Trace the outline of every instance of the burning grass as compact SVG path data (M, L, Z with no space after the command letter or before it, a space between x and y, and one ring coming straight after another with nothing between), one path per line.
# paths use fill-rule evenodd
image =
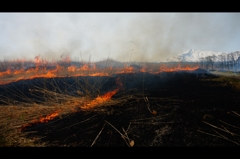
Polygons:
M221 119L228 116L223 114L227 112L234 112L238 114L239 94L238 90L231 87L232 83L228 85L224 85L225 81L223 77L211 75L207 71L199 69L196 67L182 67L178 66L174 68L168 69L168 67L156 65L152 68L146 65L141 67L135 65L127 66L122 68L116 67L108 67L104 69L88 65L76 66L71 65L66 67L58 67L58 71L49 70L45 69L43 73L29 79L30 75L37 75L30 71L18 72L9 71L1 74L3 81L11 81L10 83L1 86L0 127L0 144L3 146L18 146L22 147L27 146L36 147L57 146L79 146L83 147L114 146L142 147L155 146L184 146L239 145L239 127L236 123L232 123L230 118ZM16 82L11 82L22 75L29 80L21 80ZM41 72L40 63L38 60L37 67L33 69ZM50 72L55 74L48 78L46 75ZM213 116L210 121L208 116Z
M24 130L31 126L38 125L41 123L47 123L52 120L56 118L57 120L61 120L62 116L80 111L91 111L91 109L97 106L101 107L102 106L108 106L115 105L119 103L124 101L120 99L116 100L110 100L110 96L106 99L101 99L101 97L97 97L96 99L77 98L73 97L66 99L66 101L57 105L52 105L49 103L50 105L43 104L39 104L24 106L24 104L16 106L0 106L1 112L0 120L1 126L2 142L5 141L4 146L41 146L41 144L36 144L36 140L34 145L32 145L26 141L22 142L20 136L24 136L22 132ZM33 142L30 139L29 142Z
M13 87L9 89L5 89L5 91L12 95L13 98L9 97L10 96L1 95L1 102L5 104L0 107L1 111L1 141L2 145L7 146L33 146L31 144L33 140L25 140L22 143L22 138L24 138L22 131L29 127L43 123L47 123L52 120L56 118L61 119L63 115L74 113L81 111L88 111L95 107L108 106L117 104L117 103L125 101L127 97L114 100L110 99L117 93L119 89L121 89L122 84L118 77L116 80L116 88L100 95L100 85L107 81L102 81L98 84L96 83L99 79L94 80L94 83L90 83L87 78L82 78L82 83L78 80L74 79L74 82L70 84L65 81L58 83L53 79L55 84L46 82L45 81L39 85L30 87L28 83L24 86L27 87L24 91L17 91L14 89L21 90L17 86L13 85ZM39 143L34 145L37 146L43 146L42 143ZM19 106L11 106L17 103ZM75 95L72 91L76 91ZM21 101L17 100L21 98ZM93 97L97 95L98 93L97 97ZM38 141L34 141L36 143ZM108 78L104 79L107 80Z
M147 72L153 74L157 74L161 72L187 71L191 71L195 70L199 68L198 64L192 64L192 66L187 65L183 65L183 66L178 63L177 65L170 66L166 64L140 64L140 66L135 64L127 64L125 63L120 66L116 66L114 67L110 65L105 64L105 66L97 66L97 63L83 62L76 62L72 63L69 57L64 58L60 61L56 62L49 62L40 58L38 55L35 60L29 61L22 60L10 61L6 64L4 64L9 66L4 66L2 61L1 64L2 68L0 70L5 70L0 72L0 85L3 85L18 81L23 80L38 78L46 78L67 77L90 76L111 76L117 74L133 73L142 72ZM12 67L16 65L19 67Z

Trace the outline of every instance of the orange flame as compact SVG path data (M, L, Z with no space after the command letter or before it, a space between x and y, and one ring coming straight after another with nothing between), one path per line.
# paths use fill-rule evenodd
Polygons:
M35 59L35 63L38 64L40 63L40 56L36 56Z
M57 111L53 113L48 115L45 117L40 118L38 122L40 123L44 123L49 121L53 119L59 115L59 111Z
M55 118L59 115L59 111L56 111L52 113L46 116L47 117L42 117L38 120L34 120L30 123L25 124L23 125L22 126L20 129L23 130L30 126L40 123L45 123L49 121L54 119Z
M3 72L0 72L0 76L7 75L11 74L11 70L9 69Z
M88 70L89 68L87 64L84 64L83 66L77 69L79 71L84 70Z
M110 76L114 74L134 73L139 72L148 72L152 74L157 74L163 72L183 71L183 70L187 71L191 71L199 68L198 66L192 67L188 66L184 67L181 67L180 64L176 67L167 67L166 65L162 65L158 66L159 69L154 68L155 71L151 71L153 70L153 68L149 68L145 66L143 67L139 70L135 69L131 66L124 65L124 67L122 68L118 68L110 66L109 67L104 69L96 67L96 64L91 65L85 63L83 66L79 67L72 65L68 66L67 68L59 65L55 62L55 64L53 65L53 63L49 63L45 60L43 60L38 56L36 56L34 62L36 66L35 68L30 68L25 70L22 68L18 70L7 69L6 71L0 72L0 77L2 77L0 80L0 85L7 84L13 82L14 82L25 79L44 78L66 77L87 76ZM62 61L69 62L70 62L70 60L69 56L67 56L62 58ZM55 66L55 68L53 69L46 69L46 64L51 65ZM19 62L26 62L26 60L16 60ZM40 67L40 66L44 66L45 67Z
M76 66L69 66L68 69L69 72L75 72L76 70Z
M140 70L140 72L147 72L146 67L142 67Z
M16 70L12 73L15 74L19 74L24 73L24 70L22 69L20 70Z
M115 95L119 90L121 86L122 88L122 84L119 77L118 79L117 77L116 84L117 84L119 88L117 88L104 94L100 96L99 96L93 100L86 104L80 107L82 109L90 109L95 107L101 104L103 104L110 100L114 94ZM23 130L30 126L40 123L45 123L51 120L52 120L58 116L59 116L59 112L61 111L58 110L50 114L45 117L42 117L38 120L34 120L30 123L25 124L19 129ZM78 102L74 104L76 105L80 104L78 103Z
M99 96L90 102L85 105L80 107L80 108L85 109L90 109L95 107L101 104L105 103L111 99L113 95L115 95L119 90L119 88L116 89L112 91L110 91L101 96Z
M90 102L86 104L85 105L80 107L80 108L85 109L90 109L95 107L101 104L103 104L109 101L112 97L114 95L120 90L120 87L121 89L123 85L119 77L118 79L117 77L116 82L117 86L118 84L118 88L115 89L104 94L100 96L99 96Z
M188 66L184 67L181 67L179 64L178 67L170 68L169 68L164 65L162 66L160 66L160 72L167 72L182 71L191 71L195 70L199 68L198 66L192 67Z

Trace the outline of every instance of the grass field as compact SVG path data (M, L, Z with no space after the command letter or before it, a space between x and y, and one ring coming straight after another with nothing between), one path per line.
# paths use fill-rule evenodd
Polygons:
M223 75L216 72L209 73L205 70L197 71L184 71L162 72L157 74L153 74L146 72L124 73L111 77L90 77L74 78L70 79L62 78L58 81L57 78L49 79L36 79L21 81L6 85L1 85L1 90L2 96L1 100L3 104L0 107L0 145L4 147L49 147L53 146L62 147L66 147L70 146L77 147L144 147L167 146L239 146L240 124L239 125L240 116L240 111L239 107L240 95L239 79L234 76ZM13 97L5 97L7 91ZM41 85L34 85L40 81L42 81ZM22 99L22 101L15 100Z

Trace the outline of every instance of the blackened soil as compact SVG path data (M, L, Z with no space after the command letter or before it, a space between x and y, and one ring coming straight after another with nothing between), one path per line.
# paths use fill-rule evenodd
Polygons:
M123 86L122 90L113 96L112 100L117 100L120 98L132 96L129 100L116 105L99 107L88 111L79 110L79 112L58 117L48 123L40 124L29 127L24 131L29 133L28 138L41 137L41 141L47 143L48 146L55 146L104 147L126 147L132 139L134 142L134 147L179 146L238 146L240 143L239 137L240 133L240 129L235 127L240 127L240 116L234 115L234 112L240 113L240 92L225 82L215 82L211 80L218 77L204 72L183 72L163 73L155 75L146 73L126 74L118 75L121 79ZM125 141L121 134L127 136L130 140ZM149 112L155 110L156 114Z

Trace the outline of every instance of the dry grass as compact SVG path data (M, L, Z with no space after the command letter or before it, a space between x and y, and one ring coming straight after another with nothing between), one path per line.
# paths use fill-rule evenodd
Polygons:
M229 116L234 117L235 117L235 119L230 121L225 121L225 119L220 119L213 116L207 114L203 116L203 120L202 122L208 126L209 126L209 131L204 131L198 130L198 132L217 138L223 139L233 143L239 146L240 144L240 127L239 123L238 126L235 121L240 121L240 115L238 112L234 111L228 111L230 112L226 112ZM212 74L218 75L218 78L209 79L214 82L219 82L223 84L222 86L229 86L237 90L240 90L240 73L224 72L213 71ZM235 122L235 124L232 123Z
M122 97L115 99L111 99L104 103L100 103L93 109L81 109L81 106L86 105L95 99L98 94L102 94L101 89L103 82L96 80L93 84L88 81L88 78L83 78L83 82L81 82L76 78L75 82L79 88L79 90L84 90L85 94L80 91L75 95L71 95L72 93L67 89L73 86L67 85L66 90L61 90L58 85L52 85L54 89L50 90L45 87L44 88L36 87L30 90L31 93L37 97L44 95L41 101L35 102L23 95L24 94L19 94L20 97L25 98L25 102L14 101L14 100L7 98L2 98L5 102L6 106L0 106L0 146L39 147L46 147L49 143L44 143L38 138L30 139L26 137L27 133L19 131L23 125L33 122L33 121L57 111L59 114L57 120L61 120L62 116L71 113L78 111L97 111L99 112L104 111L104 107L116 105L127 101L133 98L132 96L128 95L124 92ZM132 120L127 129L119 130L112 124L110 122L106 121L93 141L91 146L93 147L107 124L117 132L118 132L129 147L133 147L135 143L132 139L129 138L129 129L134 125L156 125L160 123L163 124L172 124L176 122L170 121L165 122L160 120L163 116L157 115L160 113L153 109L149 101L152 98L145 96L140 98L146 105L146 109L154 116L149 118L139 119ZM228 127L226 127L232 124L227 122L218 120L222 125L216 125L208 121L204 121L215 133L201 132L209 135L225 139L235 143L235 144L239 144L238 132ZM215 80L226 81L226 83L231 85L240 86L239 80L232 78L221 76L220 78L212 79L210 80ZM169 129L166 125L161 131L156 131L157 137L161 137L161 134L166 134ZM172 100L174 103L174 99L163 98L160 100ZM156 137L153 141L158 140ZM182 102L178 100L176 103ZM18 105L13 104L18 102ZM227 133L225 135L221 132Z
M36 147L46 146L48 143L42 143L38 138L32 139L26 138L27 133L20 132L22 127L26 125L39 121L39 119L57 111L59 120L61 120L62 116L66 114L73 113L79 111L103 111L104 106L109 106L124 102L131 98L131 96L126 96L116 99L111 99L95 105L96 109L81 109L82 106L87 105L93 101L99 94L102 94L101 90L102 84L106 81L100 81L96 80L93 84L89 82L87 76L85 79L84 76L81 83L77 77L74 84L76 84L78 88L74 88L77 90L77 94L73 95L74 94L69 90L73 86L65 83L65 88L63 91L56 83L52 84L48 83L52 86L51 90L46 87L35 87L29 90L32 96L39 98L37 101L29 98L20 91L16 90L10 90L11 93L16 95L25 101L18 101L5 96L1 96L1 102L6 103L0 107L0 146L16 146L23 147L27 146ZM84 90L84 94L82 91L79 90ZM44 83L45 86L47 83Z
M58 120L61 120L62 115L76 112L77 111L104 111L104 107L118 104L123 102L127 100L127 98L123 98L112 100L112 99L103 103L99 103L96 107L98 108L88 109L83 110L79 107L90 102L95 99L88 97L84 97L64 96L64 99L62 94L58 94L62 99L62 101L58 103L50 102L48 104L44 102L41 104L34 104L30 105L30 104L25 105L24 103L17 106L13 106L9 105L5 106L0 106L0 146L19 146L23 147L26 146L37 146L37 147L46 145L46 143L38 143L38 139L32 140L25 138L26 133L21 132L21 128L26 124L33 123L38 120L42 117L46 117L46 116L55 112L58 112Z
M57 92L44 88L35 87L37 88L29 90L37 96L44 94L43 101L39 103L26 99L24 100L29 102L24 102L14 101L13 99L3 98L2 99L6 105L0 106L0 125L1 129L0 131L1 141L1 145L6 146L27 146L34 141L29 141L21 142L24 135L20 133L20 129L23 125L27 123L31 123L32 121L37 120L41 117L44 117L52 113L58 111L60 119L62 115L78 111L89 111L85 109L81 110L81 106L87 105L93 101L96 97L92 94L91 95L87 94L83 95L84 94L77 94L80 96L68 95L69 93L65 91L60 91L60 93L55 93ZM127 97L121 98L113 100L112 99L105 101L101 103L97 103L96 107L99 107L115 105L125 101L129 98ZM57 86L55 90L61 90ZM14 103L18 103L18 105L11 105ZM95 111L99 111L102 109L95 109ZM85 81L87 86L89 81ZM41 146L37 144L36 146Z
M220 76L218 78L212 79L210 80L215 81L225 83L225 85L230 85L237 89L240 89L240 75L239 73L225 72L221 72L215 71L210 73L212 73L212 74Z
M232 124L234 123L224 121L224 119L219 119L209 115L205 115L203 118L203 123L204 123L209 126L209 132L198 130L199 132L216 138L220 138L224 140L226 140L235 144L239 146L240 144L240 125ZM229 114L228 115L236 117L235 120L239 121L240 117L240 114L235 111L231 111L227 113Z

